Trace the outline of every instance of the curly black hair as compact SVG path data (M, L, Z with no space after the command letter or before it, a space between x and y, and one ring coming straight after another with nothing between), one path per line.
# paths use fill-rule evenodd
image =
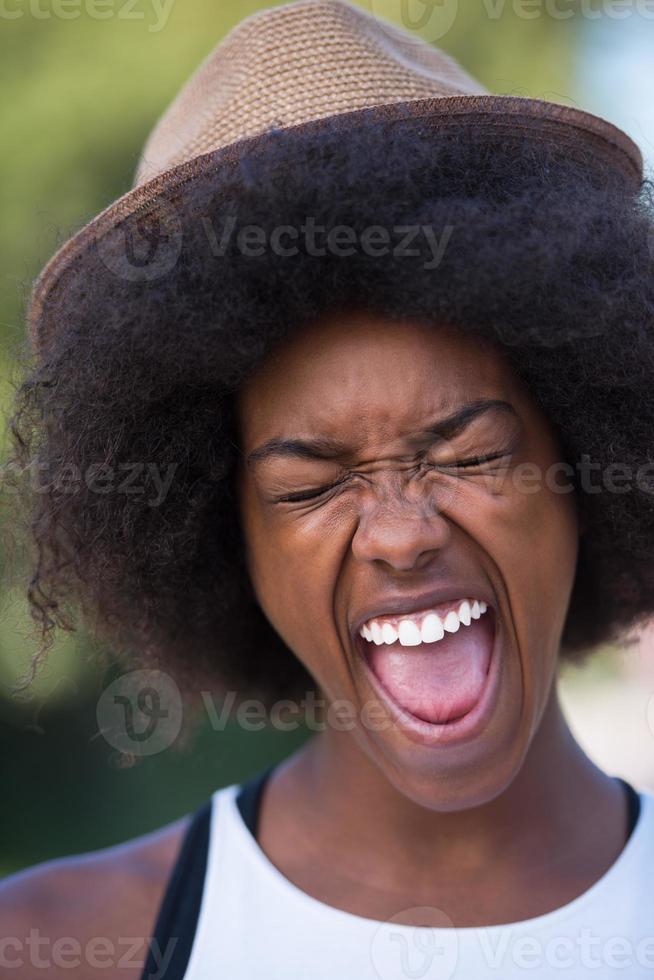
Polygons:
M400 125L368 124L344 133L328 121L318 130L279 130L224 170L212 169L177 190L172 204L181 222L183 248L167 274L141 281L118 280L105 260L72 284L75 314L62 319L42 358L33 360L21 377L11 422L13 471L22 473L31 555L27 593L42 645L34 660L42 658L57 628L72 629L77 613L130 662L167 668L185 690L208 683L269 704L317 690L313 679L272 628L257 603L245 568L234 476L239 453L233 394L275 345L327 313L357 309L451 325L497 344L545 412L572 465L585 453L603 469L615 462L635 468L654 462L654 286L652 182L645 179L637 191L590 150L573 152L520 131L481 136L471 120L440 134L417 118ZM625 493L588 493L575 483L586 527L563 638L562 657L579 660L600 643L616 641L654 612L654 499L644 483ZM415 236L408 255L389 249L323 250L245 249L236 234L247 226L263 228L266 242L279 225L301 228L310 216L317 226L363 229L427 226L451 236L436 268L424 235ZM170 464L174 478L154 507L155 485L129 474L165 473ZM215 245L231 219L234 231L222 255ZM102 463L105 485L80 478Z

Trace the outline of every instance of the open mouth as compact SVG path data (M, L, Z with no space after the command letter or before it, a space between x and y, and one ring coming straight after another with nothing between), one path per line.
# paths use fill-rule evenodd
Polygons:
M381 617L364 624L356 638L358 647L370 669L386 693L395 703L415 717L433 725L450 725L471 713L481 700L487 685L495 641L496 617L492 607L474 599L466 599L407 616Z

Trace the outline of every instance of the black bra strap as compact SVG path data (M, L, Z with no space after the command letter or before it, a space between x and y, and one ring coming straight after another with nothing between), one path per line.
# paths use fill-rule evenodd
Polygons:
M211 812L211 799L196 811L187 829L160 907L142 975L143 980L182 980L187 966L195 933L201 902L206 869Z
M627 796L628 806L628 827L627 840L631 835L639 819L641 803L639 794L629 782L620 777L616 777L618 782L622 785Z
M211 819L211 799L194 813L188 826L159 909L141 980L183 980L187 967L197 927L206 873ZM255 838L262 790L275 765L271 766L242 783L235 800L246 825Z
M264 787L276 764L273 764L244 783L241 788L236 798L236 802L243 820L251 834L256 840L261 798Z

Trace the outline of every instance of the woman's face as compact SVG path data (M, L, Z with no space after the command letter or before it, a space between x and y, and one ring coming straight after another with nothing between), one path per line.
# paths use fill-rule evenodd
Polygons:
M577 559L578 531L573 493L562 491L559 448L544 415L498 351L450 329L356 313L323 321L292 339L267 359L240 392L237 405L242 453L239 488L248 565L256 595L268 620L313 676L330 711L325 736L341 746L352 737L401 792L432 807L446 809L480 804L500 793L518 772L548 704ZM488 609L469 621L464 606L458 631L451 615L464 599L486 601ZM358 632L366 624L368 640Z

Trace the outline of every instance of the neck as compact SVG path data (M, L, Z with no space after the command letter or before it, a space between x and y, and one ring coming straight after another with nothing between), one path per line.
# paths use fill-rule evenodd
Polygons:
M417 876L424 881L437 870L440 882L470 880L500 874L506 879L537 867L577 860L581 877L600 853L615 858L624 844L626 813L621 787L590 760L573 736L564 719L554 684L550 700L521 768L509 786L488 802L465 810L444 812L420 806L396 788L348 733L326 729L280 766L286 793L290 793L326 859L331 856L341 864L351 859L354 867L376 867L380 878L406 882L407 889L415 884ZM315 799L322 801L316 813Z

